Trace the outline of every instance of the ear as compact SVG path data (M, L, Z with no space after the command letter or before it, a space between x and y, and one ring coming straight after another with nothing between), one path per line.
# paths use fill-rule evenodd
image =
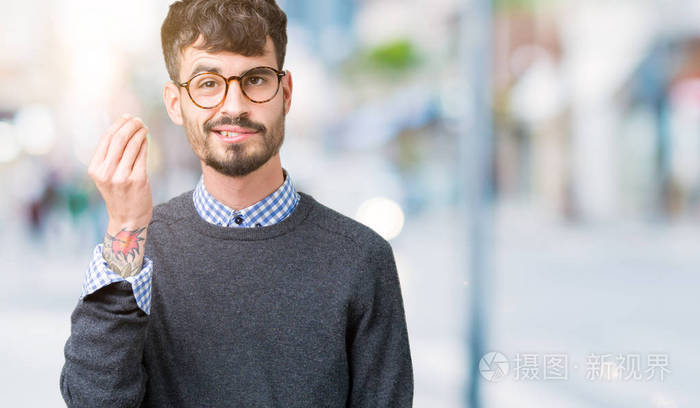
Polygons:
M183 122L181 106L180 90L178 86L171 81L169 81L164 88L163 95L163 99L168 115L173 123L179 126L183 126Z
M293 85L292 76L291 72L289 70L285 70L286 74L282 79L282 86L284 102L284 106L285 114L288 114L291 106L292 92Z

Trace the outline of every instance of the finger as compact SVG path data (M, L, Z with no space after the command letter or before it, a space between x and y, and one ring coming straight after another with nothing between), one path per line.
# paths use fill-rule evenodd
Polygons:
M115 174L128 176L131 172L136 158L137 157L148 132L148 129L144 127L140 129L132 136L124 150L124 152L115 172Z
M132 118L123 125L113 136L108 149L104 162L108 174L115 170L121 160L125 148L128 142L138 130L144 127L143 122L138 118Z
M124 114L118 119L114 122L111 125L103 134L100 139L96 150L91 161L90 165L96 164L104 161L108 148L110 142L113 136L117 131L119 129L132 117L128 114Z
M132 174L137 175L146 176L147 163L148 151L150 142L148 137L148 135L141 145L140 150L132 168Z

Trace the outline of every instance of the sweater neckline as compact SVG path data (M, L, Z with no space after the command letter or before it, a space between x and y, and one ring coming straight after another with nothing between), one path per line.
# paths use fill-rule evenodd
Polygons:
M298 191L300 199L296 207L293 212L280 222L268 226L247 228L248 227L225 227L209 223L202 218L197 211L194 205L191 193L183 195L186 215L186 219L192 220L196 230L205 235L220 239L235 240L265 240L285 234L293 230L302 222L306 219L315 204L315 200L309 195Z

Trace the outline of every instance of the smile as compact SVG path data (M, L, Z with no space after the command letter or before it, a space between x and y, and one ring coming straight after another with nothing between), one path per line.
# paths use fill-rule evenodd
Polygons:
M219 131L213 131L218 137L221 140L226 143L237 143L242 141L253 135L257 134L257 132L241 132Z

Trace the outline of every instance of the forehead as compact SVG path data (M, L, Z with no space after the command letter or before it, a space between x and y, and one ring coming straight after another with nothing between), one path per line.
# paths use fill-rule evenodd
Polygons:
M236 53L228 51L223 51L211 53L205 50L197 48L204 42L201 36L195 43L183 49L180 55L180 75L181 79L186 80L204 67L215 68L223 74L228 75L236 75L251 68L258 66L264 66L277 67L274 45L268 36L263 54L255 56L246 56Z

